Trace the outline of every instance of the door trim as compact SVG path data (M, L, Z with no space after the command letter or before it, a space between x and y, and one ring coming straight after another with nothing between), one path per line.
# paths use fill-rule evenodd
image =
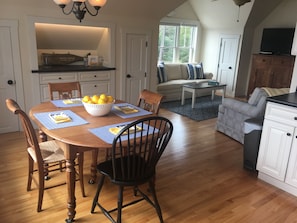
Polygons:
M222 40L223 39L231 38L237 40L237 44L236 55L234 63L234 74L232 86L232 92L228 92L231 93L232 94L228 96L232 96L233 98L235 94L237 80L238 76L238 70L239 56L241 36L240 34L221 34L219 37L219 41L220 47L219 51L218 64L217 74L216 76L218 80L220 74L219 71L220 71L219 68L221 58L222 44L221 46ZM229 94L227 92L227 95Z
M12 50L13 56L14 72L14 76L16 83L15 82L16 90L16 97L15 99L20 106L21 107L26 111L26 107L24 101L24 91L22 75L21 59L20 54L20 48L18 31L19 25L17 20L6 20L0 19L0 26L5 27L9 27L11 31ZM20 127L19 125L19 129L20 131Z
M126 94L126 82L127 62L126 55L127 51L127 47L126 43L128 34L138 34L147 35L148 46L147 57L148 62L147 65L147 79L146 81L148 89L150 86L150 76L151 62L150 64L151 56L151 35L152 35L150 30L134 29L127 28L123 28L120 30L121 40L121 51L120 68L119 70L121 75L120 76L120 81L116 83L120 86L116 86L120 93L120 98L124 100L126 100L127 95Z

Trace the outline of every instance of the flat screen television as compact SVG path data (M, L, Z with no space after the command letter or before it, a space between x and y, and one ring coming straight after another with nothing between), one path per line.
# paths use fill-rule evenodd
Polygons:
M263 31L261 45L260 49L260 53L267 54L286 55L290 55L293 41L295 28L264 28Z

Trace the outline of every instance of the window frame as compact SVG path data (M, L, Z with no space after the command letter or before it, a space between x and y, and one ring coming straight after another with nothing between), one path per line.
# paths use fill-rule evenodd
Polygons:
M160 21L159 28L159 35L160 33L160 27L161 25L170 26L176 27L175 36L175 41L174 46L170 47L164 45L160 47L159 42L160 44L159 36L158 39L158 63L163 62L165 61L160 60L162 52L164 52L164 50L160 50L161 48L164 49L172 49L172 61L166 61L164 62L171 63L180 63L180 49L183 49L188 48L189 54L188 63L192 63L192 62L196 61L197 56L198 42L200 31L199 33L200 28L200 24L198 21L184 20L180 20L169 18L165 18ZM180 32L180 26L184 26L195 27L194 33L192 29L191 38L191 43L189 47L179 46L180 40L179 36Z

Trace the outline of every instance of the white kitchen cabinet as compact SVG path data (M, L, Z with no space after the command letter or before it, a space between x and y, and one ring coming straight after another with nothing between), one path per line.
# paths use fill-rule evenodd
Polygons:
M265 116L262 133L257 163L258 177L263 180L269 183L297 196L297 123L297 108L276 103L268 102L266 108Z
M115 96L114 71L94 71L90 72L83 72L49 73L43 73L39 74L39 78L40 100L42 102L50 100L48 87L48 83L52 82L53 83L71 82L75 81L79 81L81 86L82 95L89 95L91 96L95 94L99 94L104 93Z

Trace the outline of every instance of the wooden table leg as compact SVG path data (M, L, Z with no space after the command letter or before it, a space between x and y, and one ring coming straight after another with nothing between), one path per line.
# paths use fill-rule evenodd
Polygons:
M73 222L75 217L76 212L75 210L76 206L75 189L75 181L76 177L75 166L75 161L77 152L78 152L75 146L73 146L57 141L57 142L61 148L62 149L63 149L66 161L66 183L68 196L67 201L67 206L68 210L67 215L68 217L65 221L69 223Z
M92 152L92 156L91 171L91 177L89 181L89 184L94 184L96 182L97 174L97 170L96 166L97 168L98 152L99 152L98 149L93 149Z

